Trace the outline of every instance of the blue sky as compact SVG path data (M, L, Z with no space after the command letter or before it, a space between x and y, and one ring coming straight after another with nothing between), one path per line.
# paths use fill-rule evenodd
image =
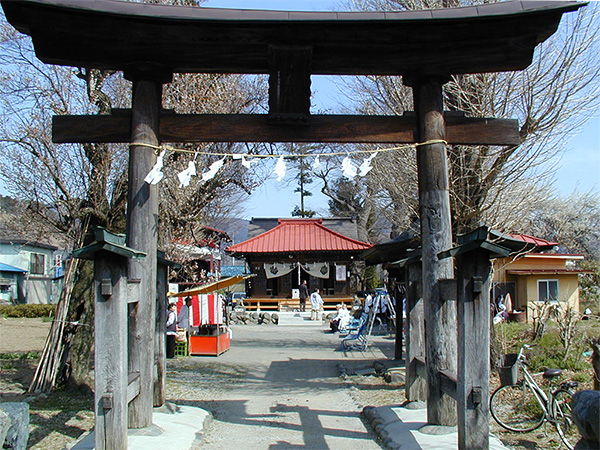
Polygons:
M555 186L561 194L568 195L576 189L583 193L592 190L600 191L600 115L588 121L580 131L572 136L566 144L566 150L555 172ZM278 183L272 178L252 195L246 203L245 218L258 217L288 217L295 205L299 204L298 194L293 193L295 186ZM328 0L210 0L202 6L221 8L289 10L332 10L337 2ZM336 89L332 82L326 77L313 77L312 88L316 91L315 102L320 105L331 106L335 103ZM306 200L308 208L326 213L327 198L319 192L320 187L312 185L313 196ZM285 178L294 176L288 173Z

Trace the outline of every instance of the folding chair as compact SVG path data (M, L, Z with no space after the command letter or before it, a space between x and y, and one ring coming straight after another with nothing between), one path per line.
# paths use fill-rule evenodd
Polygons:
M365 320L361 325L356 333L352 333L343 338L341 342L341 350L344 351L354 349L362 351L366 350L368 343L368 336L364 336L367 331L367 321Z
M357 332L364 323L366 323L368 316L364 311L359 319L352 317L351 319L345 327L339 330L340 334L348 334L353 332Z

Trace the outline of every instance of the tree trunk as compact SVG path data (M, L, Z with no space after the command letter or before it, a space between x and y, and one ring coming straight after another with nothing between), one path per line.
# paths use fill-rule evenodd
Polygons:
M67 319L70 323L65 329L63 340L63 359L58 380L58 384L85 391L91 392L94 383L90 378L90 373L93 354L94 331L93 276L93 263L86 261L82 261L79 266L76 283L74 285Z

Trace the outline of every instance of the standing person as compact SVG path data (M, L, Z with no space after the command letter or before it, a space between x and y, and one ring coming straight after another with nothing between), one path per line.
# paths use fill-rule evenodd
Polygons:
M306 301L309 296L309 294L306 280L303 280L301 284L299 289L300 307L300 311L303 312L305 311L305 307Z
M372 293L367 293L364 304L364 311L368 314L371 310L373 306L373 296L370 294Z
M317 287L310 297L311 309L311 320L318 320L324 304L323 300L319 293L320 292Z
M178 315L177 320L177 324L180 329L185 329L186 333L186 337L189 336L190 323L189 316L190 314L191 298L186 296L184 304L181 308Z
M177 324L176 303L170 303L168 307L166 327L166 342L167 346L166 353L166 358L174 358L175 354L175 342L177 334Z

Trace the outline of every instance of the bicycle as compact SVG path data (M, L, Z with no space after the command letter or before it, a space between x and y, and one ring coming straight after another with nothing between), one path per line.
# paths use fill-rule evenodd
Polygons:
M508 377L505 371L502 385L492 395L490 401L490 412L497 423L507 430L515 432L528 432L539 428L545 421L554 425L562 441L568 449L573 449L580 438L577 428L572 419L571 410L572 389L577 387L578 383L574 381L563 382L553 391L551 386L546 393L539 385L528 371L524 350L532 346L525 344L520 350L513 365L505 368L511 371ZM562 374L562 369L547 369L543 374L544 379L552 380ZM519 368L523 373L523 378L517 382Z

